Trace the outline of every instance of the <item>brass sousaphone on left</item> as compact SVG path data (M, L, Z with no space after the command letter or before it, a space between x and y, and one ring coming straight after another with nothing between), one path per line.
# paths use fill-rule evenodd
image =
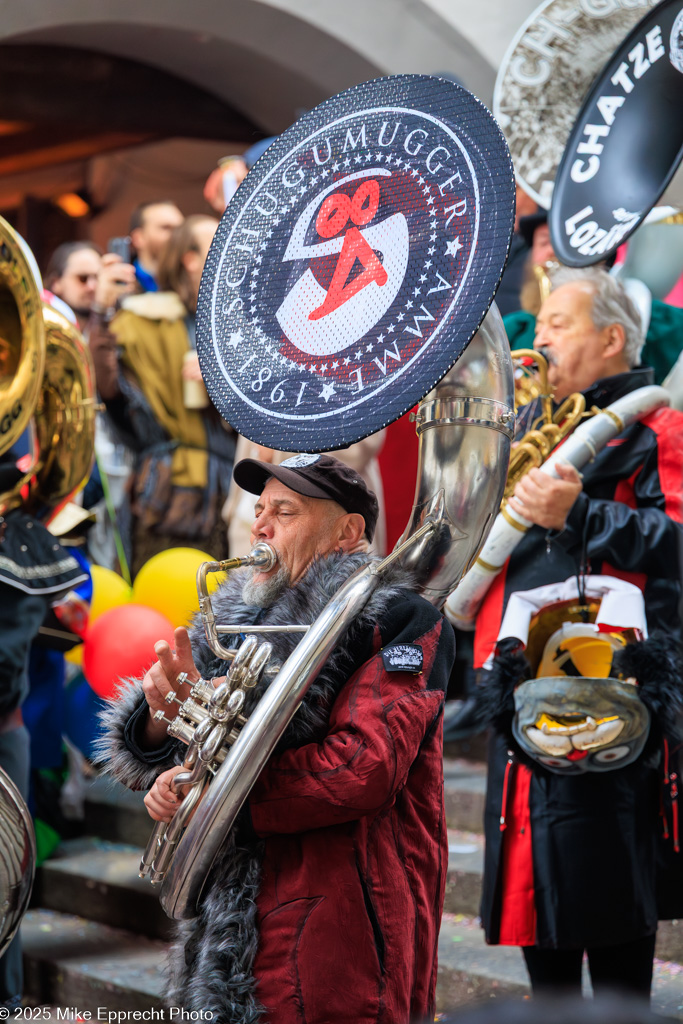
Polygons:
M420 76L399 76L366 83L330 99L298 121L266 151L228 206L209 254L200 292L197 329L200 365L215 406L241 434L271 447L307 453L344 447L382 428L418 403L419 466L412 517L395 551L383 560L372 559L344 584L310 628L297 623L288 628L306 633L284 665L270 665L267 635L260 644L256 626L238 650L220 642L235 627L216 623L205 583L207 572L249 564L272 567L277 554L259 543L249 558L205 565L199 572L200 598L209 646L230 664L226 682L216 690L209 681L196 684L168 731L188 745L185 769L175 780L193 786L170 826L156 826L140 867L161 885L161 905L174 918L194 917L204 882L242 804L306 692L341 636L368 600L386 568L397 559L413 570L422 594L438 607L476 556L499 505L505 481L514 416L511 360L502 321L492 302L505 262L513 225L514 181L507 147L489 112L467 91L449 82ZM248 719L243 713L250 689L264 672L274 678Z
M0 455L9 450L29 426L38 400L45 362L45 333L39 287L21 241L11 227L0 217ZM35 872L36 842L32 821L26 805L16 786L5 772L0 769L0 954L6 949L18 928L29 901ZM19 475L13 464L0 465L0 488L4 483L13 489Z
M57 508L81 487L91 470L94 446L95 393L89 352L76 328L63 316L41 301L39 272L29 248L9 224L0 217L0 456L10 451L22 435L29 430L31 452L28 467L18 470L13 460L0 463L0 517L19 507L46 524ZM0 770L0 955L12 939L28 905L35 871L36 843L31 817L19 790L4 771ZM7 571L21 585L21 568L3 553ZM60 589L57 582L51 591Z

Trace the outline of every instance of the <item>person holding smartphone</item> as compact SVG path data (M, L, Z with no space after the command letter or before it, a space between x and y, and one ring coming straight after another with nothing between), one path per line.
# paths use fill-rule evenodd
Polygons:
M129 240L119 238L110 240L107 253L101 257L100 269L91 306L91 319L107 324L111 321L124 297L136 290L136 278L135 269L130 260L130 247L127 253L114 243L129 242ZM89 324L88 334L93 326Z
M209 402L201 378L195 344L194 319L202 270L218 221L213 217L199 215L188 218L172 232L159 264L159 291L128 295L116 316L91 334L90 345L96 372L97 388L120 439L135 452L136 463L130 489L130 529L122 529L134 575L151 556L168 548L193 546L222 558L227 553L226 530L219 515L230 484L235 444L234 436ZM111 263L112 274L122 265Z

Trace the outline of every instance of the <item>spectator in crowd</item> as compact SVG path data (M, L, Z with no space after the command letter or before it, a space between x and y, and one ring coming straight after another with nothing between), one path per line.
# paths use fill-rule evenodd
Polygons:
M142 292L159 290L158 276L160 261L162 255L173 231L183 223L183 215L174 202L167 200L154 200L140 203L131 214L129 231L131 242L136 254L134 264L138 287Z
M87 326L95 296L102 263L101 249L92 241L74 241L64 243L57 247L49 260L44 277L45 288L67 304L75 314L80 329L84 332Z
M214 410L203 387L195 347L195 314L202 269L218 222L214 218L201 215L190 217L174 229L159 262L159 291L129 296L111 321L101 320L90 336L98 389L112 423L123 440L138 453L130 494L131 523L127 530L123 516L122 531L132 551L133 575L153 554L173 546L195 546L222 558L228 550L220 511L228 491L234 451L234 436Z
M205 199L216 213L221 216L241 183L249 172L243 157L239 155L230 155L219 160L217 167L212 171L204 186L203 194Z
M223 213L239 186L255 163L276 137L268 137L254 144L242 155L229 155L222 158L218 161L218 165L211 173L204 187L203 193L206 200L219 216Z
M85 329L86 337L94 325L102 321L108 322L115 314L123 298L137 290L135 268L132 264L123 262L120 256L112 253L107 253L102 256L93 299L90 306L90 319Z

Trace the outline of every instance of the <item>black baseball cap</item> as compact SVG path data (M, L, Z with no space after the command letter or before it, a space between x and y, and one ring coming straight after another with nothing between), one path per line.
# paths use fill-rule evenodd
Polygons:
M233 467L233 476L238 486L253 494L261 494L268 479L274 477L295 492L306 496L336 501L348 513L356 513L362 515L365 521L365 534L370 541L374 534L379 510L376 496L367 486L358 473L339 460L329 455L304 453L295 455L276 465L253 459L243 459Z

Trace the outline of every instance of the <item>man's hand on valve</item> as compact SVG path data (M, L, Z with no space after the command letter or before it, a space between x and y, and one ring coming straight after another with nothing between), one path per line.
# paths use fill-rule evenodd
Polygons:
M509 501L510 507L530 522L543 528L560 531L564 529L567 516L582 489L582 478L579 472L567 462L559 462L556 466L558 478L553 477L537 468L533 468L519 480Z
M149 670L144 677L142 687L150 711L145 730L145 740L150 747L158 746L165 739L167 726L163 721L155 722L152 717L156 711L162 710L166 718L172 719L177 716L178 706L176 702L167 703L165 698L172 690L182 702L190 696L191 686L202 678L194 663L188 632L185 627L180 627L175 630L175 650L172 650L166 641L159 641L155 646L155 652L159 660Z
M182 766L175 766L159 775L153 786L143 800L150 816L156 821L170 822L178 809L189 788L185 786L180 787L180 793L177 793L172 783L175 776L187 770Z

